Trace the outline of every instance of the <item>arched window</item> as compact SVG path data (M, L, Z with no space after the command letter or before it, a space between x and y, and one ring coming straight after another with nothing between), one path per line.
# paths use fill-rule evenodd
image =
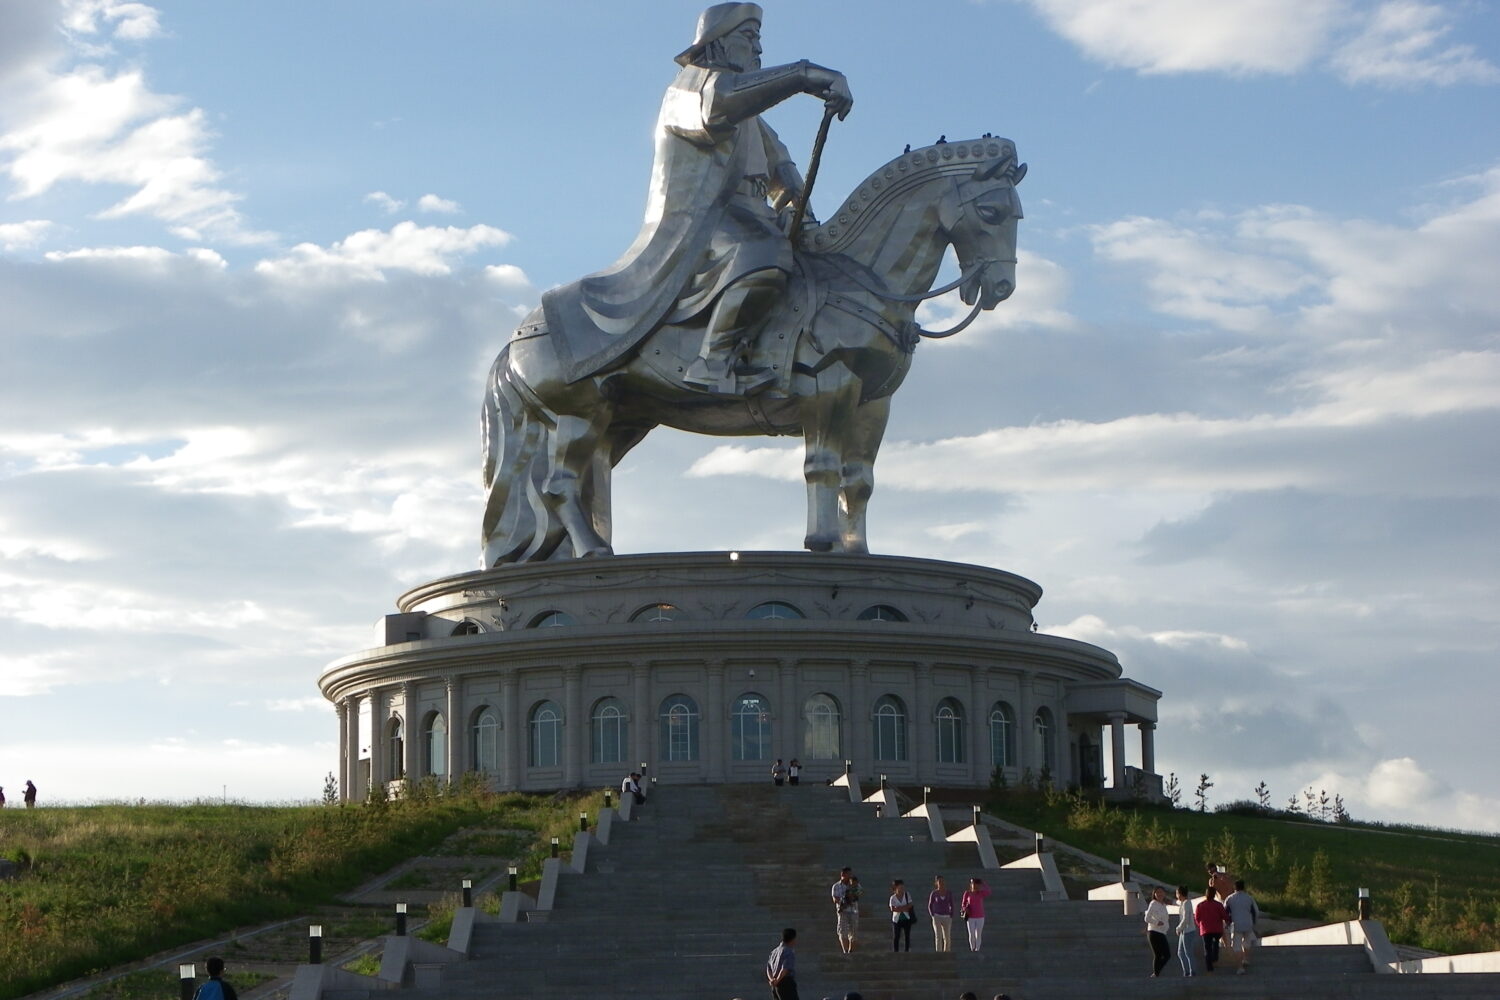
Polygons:
M600 699L594 706L591 715L591 763L616 763L624 761L628 745L628 719L622 702L614 697Z
M543 628L571 626L576 624L576 620L570 615L565 612L554 610L548 610L534 617L527 628Z
M423 732L423 774L444 778L447 774L447 723L439 712L431 712L426 719Z
M403 722L400 716L393 716L387 723L388 768L387 773L390 779L395 780L405 777L404 728Z
M810 696L804 706L805 725L803 756L809 759L822 760L842 760L842 753L839 705L833 697L823 692Z
M798 609L786 603L773 601L756 605L745 614L745 619L772 620L783 620L802 619L806 616Z
M1057 773L1053 735L1054 725L1052 713L1047 707L1037 709L1034 719L1034 728L1038 751L1038 758L1049 775L1055 778Z
M1015 712L1009 704L1000 700L993 707L989 715L991 758L992 765L996 767L1009 767L1016 766L1015 728Z
M957 701L951 698L944 698L939 703L935 713L936 757L938 763L960 764L965 762L963 717L961 707Z
M660 623L675 621L680 617L680 610L675 606L668 603L659 603L650 605L638 611L629 619L633 622Z
M668 697L662 702L660 712L660 754L662 759L668 761L695 761L699 759L699 715L695 700L685 695L677 694Z
M458 624L453 630L451 634L454 636L480 634L481 630L478 623L467 619Z
M732 760L768 760L771 742L771 722L768 704L762 695L747 693L738 698L734 704L731 716Z
M562 717L559 707L553 701L543 701L534 707L530 716L530 743L528 761L529 767L556 767L560 761L560 752Z
M498 716L494 709L487 705L481 707L475 712L471 732L471 757L473 769L482 772L497 773L499 764L498 739L499 725Z
M878 761L907 761L906 734L906 713L903 703L893 695L885 695L875 703L873 714L873 726L874 758Z
M891 606L882 604L868 607L857 616L857 620L884 622L908 622L907 616L899 610Z

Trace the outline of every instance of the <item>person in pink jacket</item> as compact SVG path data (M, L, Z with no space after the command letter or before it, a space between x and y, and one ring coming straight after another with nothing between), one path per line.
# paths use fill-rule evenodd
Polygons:
M961 915L966 921L971 951L978 952L981 948L983 928L985 920L984 901L992 892L982 879L976 877L969 880L969 887L963 894L961 902Z

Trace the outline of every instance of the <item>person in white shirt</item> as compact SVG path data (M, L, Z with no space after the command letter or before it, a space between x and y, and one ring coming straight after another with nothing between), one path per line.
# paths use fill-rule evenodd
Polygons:
M1231 924L1229 939L1229 948L1239 953L1240 959L1238 974L1247 973L1251 949L1256 940L1256 924L1258 920L1258 908L1254 899L1246 890L1243 880L1235 880L1235 890L1224 901L1227 919Z
M1151 978L1158 977L1162 969L1171 960L1171 952L1167 940L1169 921L1165 890L1158 886L1153 891L1151 902L1147 906L1144 915L1145 928L1154 956L1154 965Z
M1195 920L1195 905L1188 892L1186 886L1179 886L1177 890L1178 914L1177 932L1178 936L1178 957L1185 977L1195 976L1193 955L1197 948L1198 931Z

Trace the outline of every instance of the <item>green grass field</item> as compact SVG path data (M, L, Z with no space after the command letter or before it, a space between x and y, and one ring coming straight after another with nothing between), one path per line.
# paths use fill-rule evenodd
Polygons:
M993 814L1109 859L1130 856L1134 870L1199 890L1205 882L1205 865L1211 861L1225 866L1233 877L1241 877L1267 912L1338 922L1354 918L1358 888L1370 888L1375 917L1382 922L1393 941L1450 953L1500 950L1500 837L1363 823L1337 823L1159 807L1112 808L1074 793L996 792L988 805Z
M296 915L313 906L322 905L412 855L432 852L454 832L469 827L534 831L519 860L526 877L535 877L555 835L570 849L580 808L597 817L602 793L558 798L517 794L495 795L472 790L450 793L430 785L414 788L409 800L360 806L118 805L0 810L0 856L22 862L23 877L0 884L0 1000L6 1000L236 928Z

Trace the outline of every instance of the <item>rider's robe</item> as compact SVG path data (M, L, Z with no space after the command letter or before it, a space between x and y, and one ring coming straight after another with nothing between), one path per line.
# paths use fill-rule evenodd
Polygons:
M544 316L572 381L611 367L663 322L685 322L706 310L721 290L743 275L766 268L792 269L792 248L766 198L787 201L793 193L782 178L796 174L784 145L758 115L734 121L726 110L723 96L733 91L737 73L691 65L683 68L664 96L655 132L655 155L644 222L634 244L609 268L543 294Z

